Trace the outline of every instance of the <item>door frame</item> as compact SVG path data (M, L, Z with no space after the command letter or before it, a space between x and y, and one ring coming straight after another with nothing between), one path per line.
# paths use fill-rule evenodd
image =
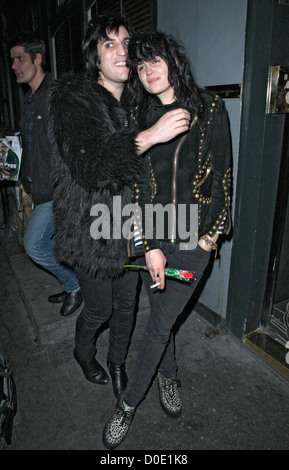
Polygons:
M242 103L239 156L236 187L236 194L234 218L234 231L232 241L232 252L228 293L228 299L225 329L240 338L259 327L261 323L271 248L280 169L285 118L284 114L266 114L267 87L269 66L289 63L289 39L288 35L289 13L289 6L280 4L278 0L262 0L262 7L257 0L248 0Z

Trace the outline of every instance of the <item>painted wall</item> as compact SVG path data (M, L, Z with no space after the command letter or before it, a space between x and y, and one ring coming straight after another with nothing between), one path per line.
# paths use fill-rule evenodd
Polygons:
M243 79L244 52L247 5L247 0L158 0L158 29L162 30L171 34L183 44L187 51L196 81L201 86L229 84L241 84ZM224 320L226 314L228 285L231 254L231 242L227 241L221 245L220 257L215 261L212 272L199 298L200 302L211 310L215 312ZM233 166L233 181L236 181L236 174L238 163L239 133L240 127L241 99L226 99L225 102L229 115L232 140ZM232 216L234 221L234 193Z

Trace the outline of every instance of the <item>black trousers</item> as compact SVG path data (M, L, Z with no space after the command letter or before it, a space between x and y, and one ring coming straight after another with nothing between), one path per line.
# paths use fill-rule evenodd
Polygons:
M138 351L138 355L135 363L133 372L129 380L123 395L124 401L131 406L137 406L144 397L157 368L166 378L175 377L177 370L177 365L174 352L174 340L171 334L172 328L177 318L181 313L191 297L198 283L201 278L210 258L210 253L204 250L198 245L196 249L188 251L181 251L177 245L161 242L160 247L167 259L167 267L193 271L196 273L197 280L192 284L168 278L166 278L166 285L164 291L155 290L153 293L150 287L152 283L151 275L147 272L142 272L141 275L149 297L151 310L145 332ZM137 264L141 264L144 262L142 258Z
M116 280L104 279L97 273L95 277L88 275L86 271L79 267L75 270L82 290L84 301L84 307L76 321L75 344L76 349L80 357L84 360L90 360L96 355L96 336L100 327L109 319L109 345L108 356L110 361L119 364L124 363L126 358L132 328L134 320L137 290L139 275L137 271L129 271Z

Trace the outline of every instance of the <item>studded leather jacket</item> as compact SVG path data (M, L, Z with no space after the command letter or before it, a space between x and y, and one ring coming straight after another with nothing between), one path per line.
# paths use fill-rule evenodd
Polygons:
M176 243L184 242L177 230L170 230L175 224L169 224L164 217L164 232L159 236L154 223L154 232L152 236L147 236L146 226L144 214L146 204L161 205L173 204L176 209L176 219L179 215L177 208L181 205L186 208L186 221L189 221L189 211L190 205L197 205L197 239L206 234L213 236L223 223L223 233L228 234L231 228L230 205L231 170L231 147L227 112L224 103L219 97L204 92L203 98L206 106L206 116L205 125L200 126L196 114L196 110L191 108L192 125L190 131L185 135L180 136L168 143L157 145L150 149L146 157L145 168L139 181L135 186L134 203L141 208L141 212L136 214L137 224L142 242L142 253L158 247L158 241L160 240ZM147 113L145 127L151 127L164 113L180 106L179 104L164 105L160 103ZM140 256L140 251L134 244L130 243L130 256Z

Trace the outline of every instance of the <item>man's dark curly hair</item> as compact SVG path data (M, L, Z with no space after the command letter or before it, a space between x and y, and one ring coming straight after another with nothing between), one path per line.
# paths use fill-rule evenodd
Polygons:
M131 38L134 33L134 28L128 19L123 15L118 15L114 16L107 14L102 14L91 19L86 29L82 44L82 49L86 67L86 70L89 75L93 75L97 80L99 76L99 70L97 64L99 60L97 49L98 41L105 39L109 39L108 34L115 31L117 34L121 25L126 28Z
M159 31L154 32L146 32L138 34L132 38L129 44L128 54L130 70L129 89L133 97L133 109L138 109L138 116L142 111L147 110L156 102L157 98L153 95L146 92L138 77L137 66L144 61L151 61L157 56L161 57L166 63L168 67L168 79L170 84L174 89L177 102L183 106L196 108L200 121L203 122L203 103L200 90L196 83L190 68L188 59L182 46L171 36Z

